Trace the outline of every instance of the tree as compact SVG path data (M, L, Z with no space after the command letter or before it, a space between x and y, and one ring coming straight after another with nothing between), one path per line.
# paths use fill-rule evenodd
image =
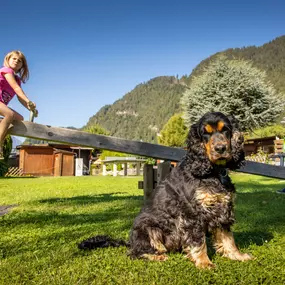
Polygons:
M8 134L7 134L4 140L3 147L3 151L4 161L6 161L7 162L12 150L12 146L13 142L11 136Z
M227 115L232 114L238 119L243 130L249 130L266 126L276 121L283 110L284 104L281 99L281 95L276 92L271 83L267 81L265 72L253 67L250 62L242 60L229 60L224 56L220 56L213 62L207 68L200 76L194 77L189 87L184 93L181 100L185 120L188 126L195 122L205 113L211 111L220 111Z
M9 158L12 148L12 139L10 135L8 133L5 138L3 144L3 152L4 160L1 160L0 163L0 177L4 176L5 174L8 170L8 163L7 165L8 159Z
M256 138L261 138L265 137L276 136L283 139L285 136L285 130L284 126L276 124L274 125L269 126L262 128L253 130L253 131L247 134L245 134L245 137L246 139L251 138L249 139Z
M97 124L93 124L95 125L91 125L87 127L85 127L81 130L83 131L94 134L105 135L109 135L109 132L105 129Z
M26 138L22 144L25 145L29 145L42 144L46 144L50 142L50 141L40 139Z
M175 114L170 118L161 131L159 137L158 135L158 140L159 144L160 144L173 147L180 147L184 146L186 138L188 132L187 128L184 123L184 119L183 119L181 114Z

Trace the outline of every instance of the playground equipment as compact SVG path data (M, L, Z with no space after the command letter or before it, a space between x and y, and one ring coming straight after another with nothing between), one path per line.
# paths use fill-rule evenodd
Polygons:
M65 143L72 145L83 146L99 149L103 149L149 157L166 160L167 161L179 161L185 155L186 151L183 149L163 146L149 143L127 140L114 137L94 134L91 134L86 132L62 128L48 126L26 121L17 121L10 126L8 133L13 135L51 141ZM238 171L241 172L259 175L281 179L285 179L285 167L271 165L250 161L246 161L245 165Z
M30 109L30 112L29 121L32 122L34 121L34 118L38 116L38 110L34 107L34 103L30 101L29 100L28 105Z

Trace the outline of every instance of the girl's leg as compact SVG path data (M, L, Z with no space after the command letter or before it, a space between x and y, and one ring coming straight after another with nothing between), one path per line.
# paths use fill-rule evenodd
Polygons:
M9 109L13 112L14 116L13 121L23 121L24 119L24 117L16 111L14 109L10 108Z
M1 102L0 103L0 115L2 115L4 117L0 123L0 159L2 158L3 160L3 142L7 133L7 131L9 127L13 120L23 120L23 116L21 115L17 112L11 109Z

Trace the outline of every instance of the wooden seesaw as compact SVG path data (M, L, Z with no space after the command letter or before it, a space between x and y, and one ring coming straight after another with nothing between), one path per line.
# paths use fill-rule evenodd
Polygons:
M9 127L8 132L9 134L18 136L51 141L70 144L71 145L90 147L98 149L103 149L132 154L164 160L177 162L180 161L187 151L181 148L176 148L143 142L123 139L109 136L93 134L81 131L57 127L53 127L48 125L42 125L37 123L33 123L33 117L30 122L26 121L15 122ZM285 167L271 165L250 161L246 161L245 165L237 171L241 172L281 179L285 179Z

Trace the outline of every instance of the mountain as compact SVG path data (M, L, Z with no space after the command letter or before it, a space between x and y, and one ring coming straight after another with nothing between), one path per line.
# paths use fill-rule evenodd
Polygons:
M157 141L157 134L173 114L181 111L180 99L187 85L189 86L193 77L201 74L208 64L218 56L222 54L231 59L243 59L251 61L254 66L266 71L268 79L279 92L285 93L285 36L281 36L259 47L253 46L238 48L233 48L217 53L202 61L188 76L186 75L179 79L177 77L163 76L154 78L145 83L140 84L131 91L115 102L111 105L107 105L103 107L94 115L89 120L86 126L90 126L94 124L98 124L107 130L111 136L156 143Z
M266 71L269 81L273 84L277 91L281 92L285 95L285 36L281 36L259 47L253 46L246 47L240 48L234 48L219 52L202 61L192 72L189 77L183 77L184 82L188 85L190 85L191 81L194 76L199 76L208 65L212 61L219 55L224 55L230 59L242 59L246 60L251 61L254 66L262 70Z
M164 76L160 77L157 77L145 83L140 84L122 98L118 100L112 105L107 105L102 108L93 116L89 120L85 128L94 124L98 124L110 132L111 136L119 137L127 139L140 140L150 142L157 142L157 134L171 116L175 113L180 111L180 106L179 102L185 88L185 84L181 83L177 78L168 76Z

